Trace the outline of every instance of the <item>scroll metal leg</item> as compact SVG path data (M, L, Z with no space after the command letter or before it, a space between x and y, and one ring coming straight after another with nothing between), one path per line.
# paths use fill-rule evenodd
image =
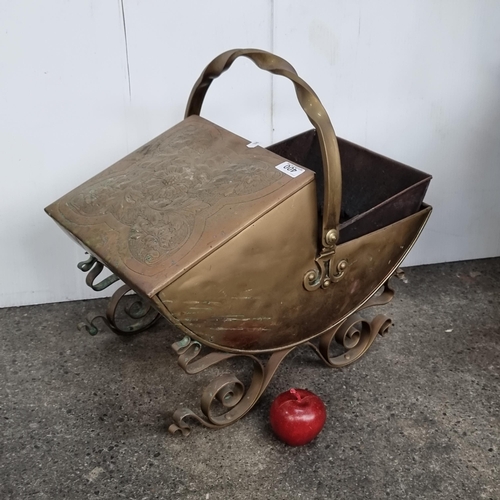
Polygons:
M193 419L206 427L214 429L222 428L234 423L246 415L257 402L269 384L281 362L294 348L287 349L273 353L264 365L256 356L219 352L212 352L196 360L201 350L201 344L186 337L182 341L175 343L172 347L179 355L179 365L189 374L198 373L225 360L237 357L244 357L252 360L254 369L251 381L247 389L234 374L227 374L216 377L205 387L201 399L201 409L203 417L186 408L181 408L175 411L173 415L174 423L169 426L169 433L174 434L180 431L185 436L189 435L191 429L186 420ZM213 413L213 406L217 401L225 408L222 414Z
M109 329L118 335L126 336L135 334L146 330L156 323L160 317L160 313L156 312L151 306L138 297L131 303L125 305L125 295L128 299L132 296L126 294L132 290L128 285L123 285L115 291L109 302L105 315L92 315L87 318L87 322L82 322L77 326L80 330L84 329L92 335L96 335L99 330L96 324L97 320L101 319ZM85 261L79 263L77 267L84 272L88 273L86 279L87 285L96 291L102 291L104 290L120 279L113 274L96 284L94 283L96 279L104 269L104 265L91 256ZM122 305L128 323L123 326L123 321L117 322L117 316L118 312Z
M383 286L380 294L374 296L353 314L339 324L320 335L318 344L311 342L307 343L329 367L341 368L349 365L360 359L369 349L378 335L386 335L393 324L390 318L381 314L369 321L357 314L360 310L389 303L394 298L394 291L387 281ZM343 352L332 355L331 351L334 346L339 347Z
M187 420L192 419L208 428L217 429L231 425L248 413L257 402L271 381L283 359L292 351L303 344L272 353L265 364L254 355L215 351L199 357L203 345L187 336L171 346L178 355L178 363L187 374L196 374L223 361L238 357L244 357L253 361L253 373L248 389L234 374L227 374L216 377L205 387L201 399L202 417L188 408L178 408L173 415L174 423L168 428L171 435L179 432L186 436L190 434L191 428ZM392 324L392 320L386 316L379 314L370 322L357 314L360 310L375 306L385 305L392 300L394 293L387 282L381 289L381 293L374 296L344 321L321 334L318 342L306 342L329 367L342 368L360 359L368 350L378 335L385 335ZM331 355L331 346L335 343L345 351L336 355ZM212 410L217 401L225 408L222 414L215 414Z

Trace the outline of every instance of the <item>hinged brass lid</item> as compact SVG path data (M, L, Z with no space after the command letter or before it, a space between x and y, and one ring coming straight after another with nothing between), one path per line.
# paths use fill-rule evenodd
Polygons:
M90 252L125 282L144 295L151 297L205 257L284 200L313 180L314 173L306 168L294 178L276 167L287 160L263 148L248 148L248 141L196 115L192 115L47 207L46 212L83 245Z

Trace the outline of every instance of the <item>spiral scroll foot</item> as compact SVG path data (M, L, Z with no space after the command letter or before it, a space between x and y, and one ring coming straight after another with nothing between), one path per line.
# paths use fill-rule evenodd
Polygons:
M118 335L125 336L133 335L144 331L154 325L160 319L160 313L156 312L149 304L136 296L133 302L125 303L135 297L127 294L132 290L128 285L123 285L116 290L109 301L105 315L91 315L87 317L85 321L78 324L78 330L86 330L89 334L94 336L99 332L99 328L96 323L99 319L113 332ZM95 291L102 291L118 281L118 277L112 274L95 285L95 280L105 269L104 265L93 256L89 256L87 260L80 262L77 266L81 271L87 273L86 280L86 284ZM120 308L124 314L119 314ZM116 319L121 316L120 320Z
M392 320L387 316L380 314L369 321L356 313L362 310L371 307L385 305L393 299L394 292L387 281L381 288L379 293L375 295L355 312L342 322L323 333L319 338L319 343L308 342L308 344L329 367L342 368L351 364L360 359L369 349L378 335L385 336L393 324Z
M392 320L385 315L379 314L370 321L357 314L360 310L375 306L385 305L393 299L394 292L386 282L380 290L354 313L319 336L319 340L307 342L269 354L266 362L261 361L256 355L213 351L201 356L203 346L187 336L171 346L178 355L178 363L187 374L197 374L224 361L234 358L245 358L253 362L253 371L251 381L247 388L234 374L224 374L213 379L203 390L200 405L201 415L188 408L179 408L173 414L173 422L168 429L171 434L189 435L191 431L191 420L211 429L220 429L235 423L250 411L260 398L272 379L284 358L293 350L304 345L310 346L327 366L335 368L342 368L351 364L360 359L368 350L378 335L385 335L392 325ZM339 348L341 352L331 352ZM218 408L216 412L214 406Z
M392 320L384 315L378 315L370 322L362 318L356 314L351 316L340 325L325 333L320 337L318 346L310 341L309 345L328 366L335 368L343 368L353 363L361 358L369 349L378 335L384 336L392 325ZM332 355L332 348L339 347L342 352L334 352Z
M171 434L180 433L185 436L189 435L191 428L187 420L191 419L208 428L217 429L229 426L239 420L250 411L260 398L270 382L281 362L293 348L272 353L266 364L252 355L219 352L215 351L199 357L201 346L198 342L192 341L188 336L183 339L172 346L179 355L178 363L188 375L198 373L223 361L238 357L243 357L253 361L253 375L248 388L233 374L224 374L213 379L205 388L202 395L200 405L202 416L186 408L177 409L173 415L174 422L168 429ZM222 412L215 412L214 406L222 407Z
M100 331L96 323L99 319L114 333L121 336L130 336L144 331L148 329L160 319L160 313L153 310L151 306L145 304L138 298L130 304L123 307L123 317L118 322L117 318L119 305L130 289L127 285L123 285L114 293L109 302L105 315L89 315L84 322L78 323L78 329L81 330L85 329L90 335L95 335ZM135 296L126 296L132 299Z

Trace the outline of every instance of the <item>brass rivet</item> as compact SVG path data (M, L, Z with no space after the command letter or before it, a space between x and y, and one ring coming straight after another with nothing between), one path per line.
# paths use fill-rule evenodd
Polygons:
M329 279L326 279L323 284L324 287L326 287L330 286L331 282Z
M336 230L334 229L332 229L328 231L325 237L326 243L329 245L333 245L337 242L338 236L338 234Z
M347 262L345 261L341 261L339 264L338 269L341 271L345 270L347 266Z
M310 282L314 281L316 276L314 272L310 272L308 275L308 279Z

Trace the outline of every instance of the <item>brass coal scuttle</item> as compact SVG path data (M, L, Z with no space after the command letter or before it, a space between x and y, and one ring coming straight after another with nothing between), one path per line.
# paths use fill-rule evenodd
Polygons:
M206 67L191 92L184 120L50 205L45 211L91 255L79 268L87 273L87 285L101 291L120 279L123 283L111 299L104 320L117 334L130 334L147 329L161 314L186 334L173 346L186 373L197 373L226 359L244 356L253 359L254 373L248 389L233 375L218 376L206 387L201 398L202 417L187 409L176 410L170 432L189 433L189 417L211 428L228 426L246 414L260 398L282 360L296 347L307 343L329 367L344 367L362 357L378 334L385 333L392 321L380 314L370 322L358 315L359 310L388 303L394 297L388 281L412 247L430 216L431 207L422 203L431 176L336 137L331 122L318 97L288 62L270 53L252 48L223 52ZM263 149L199 116L204 98L213 80L221 75L242 55L263 69L292 80L299 102L315 129ZM132 324L120 328L115 319L117 303L132 290L139 299L126 310ZM94 282L105 267L113 273L99 283ZM223 413L211 411L216 400L227 409ZM97 333L93 319L85 326L90 333ZM331 345L341 346L343 351L332 356Z

